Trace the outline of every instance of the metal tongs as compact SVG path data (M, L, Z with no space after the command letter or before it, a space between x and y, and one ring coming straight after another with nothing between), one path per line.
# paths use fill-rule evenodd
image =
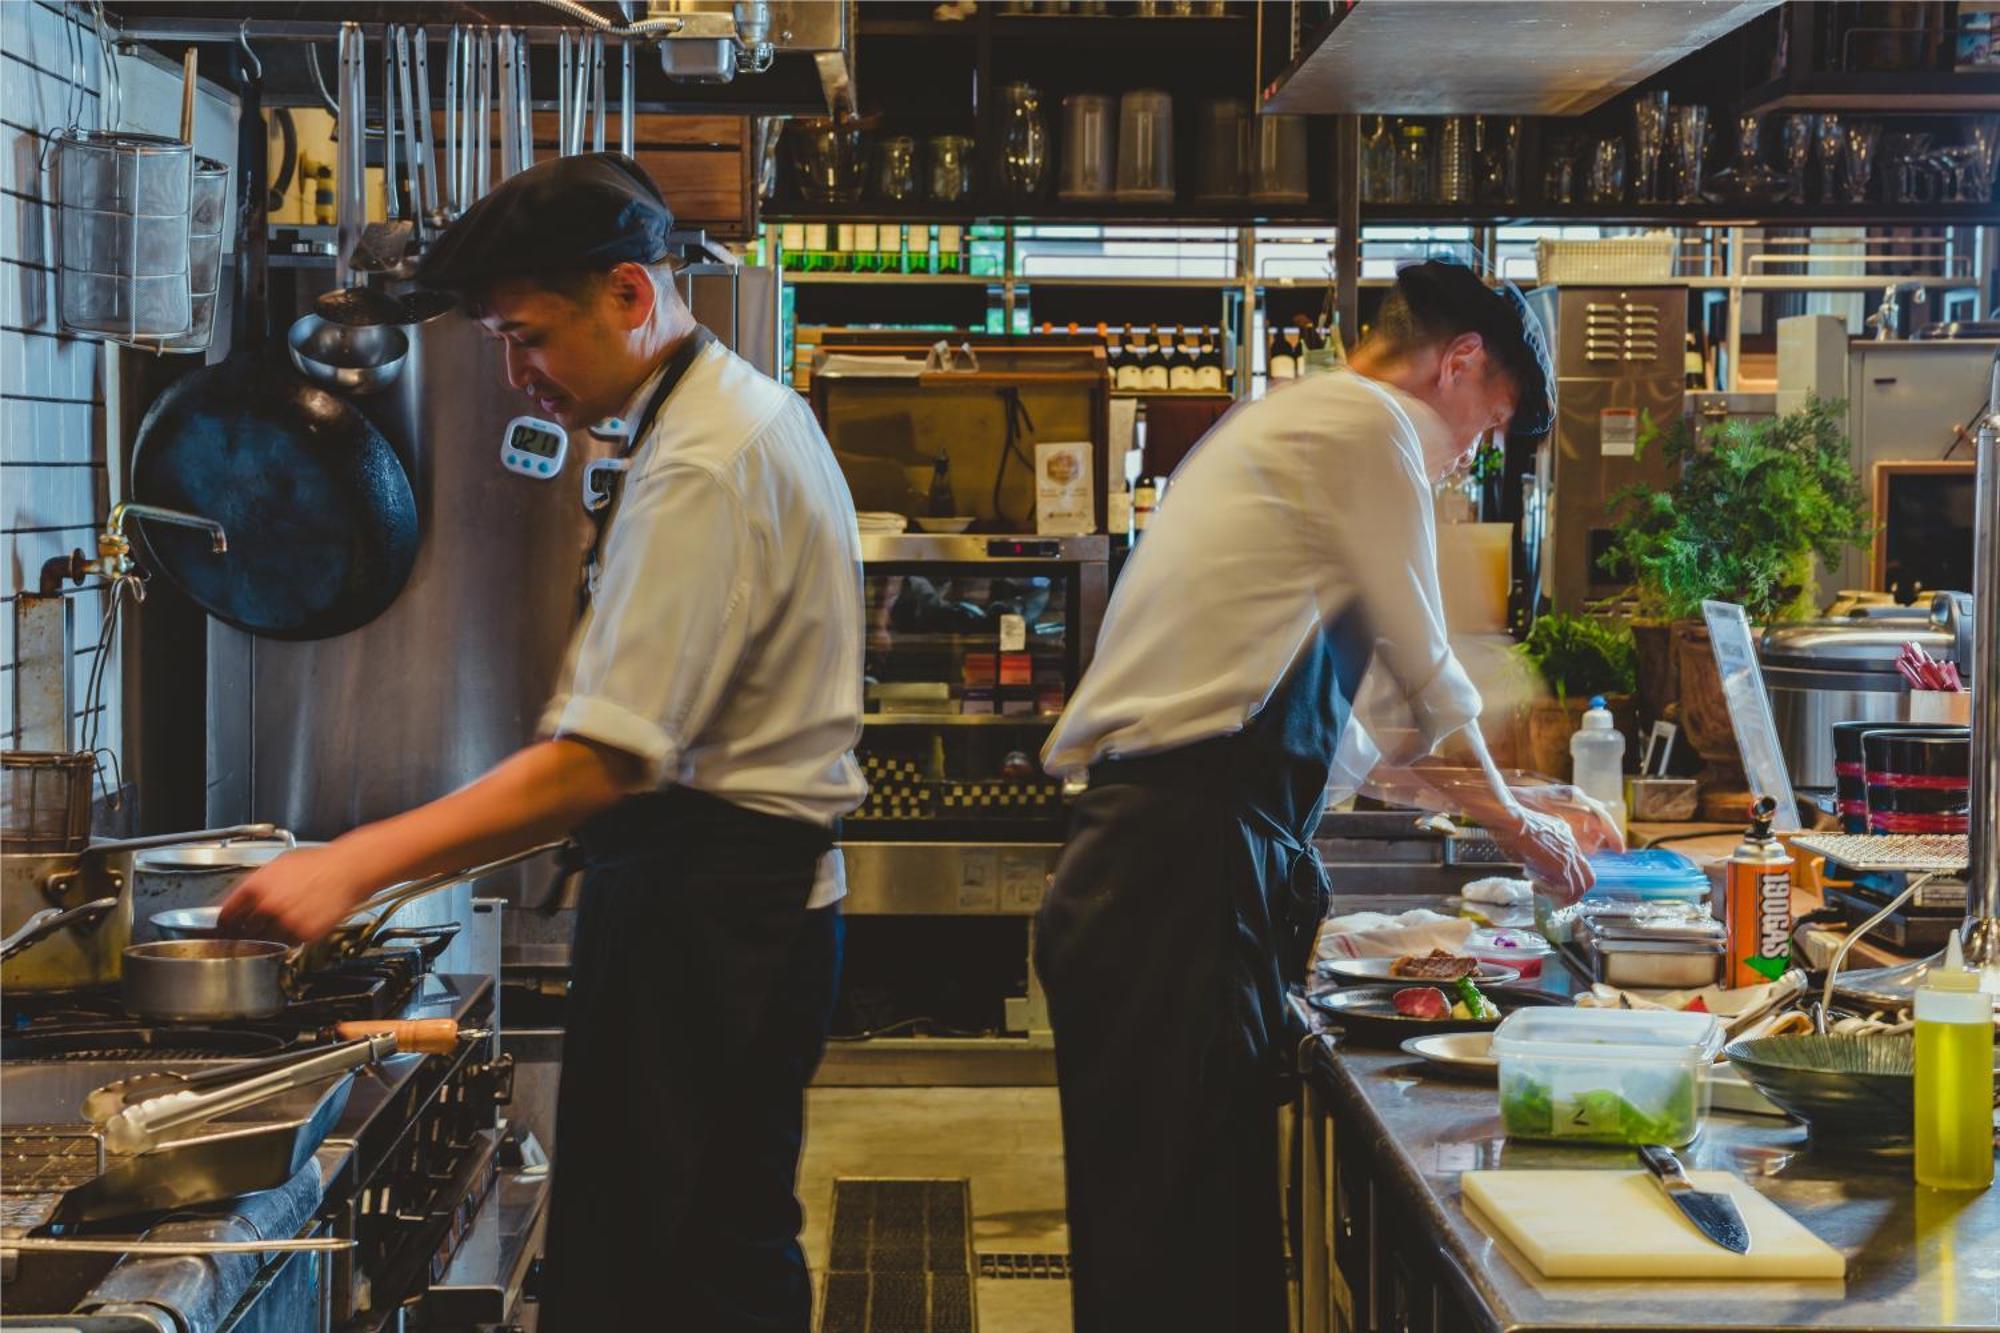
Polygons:
M289 1090L342 1074L398 1053L395 1036L382 1033L343 1043L208 1091L185 1089L156 1096L118 1108L101 1125L108 1148L116 1152L134 1154L154 1149L168 1132L253 1106Z
M463 1031L453 1019L409 1021L361 1021L336 1025L336 1033L348 1039L333 1046L189 1072L148 1072L105 1084L86 1095L81 1109L84 1117L103 1131L108 1148L121 1153L141 1153L158 1146L167 1133L251 1107L291 1090L333 1078L399 1054L447 1054L465 1038L478 1039L481 1033Z

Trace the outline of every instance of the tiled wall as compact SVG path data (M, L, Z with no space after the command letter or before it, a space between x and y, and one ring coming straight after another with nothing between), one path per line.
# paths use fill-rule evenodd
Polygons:
M101 61L96 36L81 7L52 0L0 0L0 546L7 558L0 585L0 747L17 746L20 736L15 710L14 600L37 583L43 561L79 547L94 554L94 535L118 489L116 461L127 442L107 439L107 379L122 354L93 341L68 338L58 333L51 174L42 168L44 136L74 122L94 129L115 118L116 128L178 135L179 67L155 51L118 57L109 117L100 109ZM197 99L195 143L202 155L234 162L234 101L205 83ZM77 591L72 695L80 709L96 649L103 598L94 591ZM98 722L97 744L119 752L123 740L120 655L115 643L105 670L104 708Z
M0 538L6 558L0 633L0 746L19 743L14 709L14 599L21 589L34 587L44 560L77 547L92 551L94 526L108 506L102 347L98 343L65 338L56 329L53 218L41 162L44 134L75 119L94 127L98 117L98 63L95 36L41 0L0 0L0 267ZM75 599L78 625L73 697L80 707L95 646L101 596L81 591ZM120 740L117 663L112 661L98 743L116 748ZM70 77L74 67L81 73L81 98Z

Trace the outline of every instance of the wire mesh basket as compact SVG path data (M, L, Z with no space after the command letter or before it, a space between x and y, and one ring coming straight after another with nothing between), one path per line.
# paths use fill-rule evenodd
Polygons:
M156 135L67 130L55 139L59 318L63 332L127 342L165 339L188 333L193 322L190 288L190 222L194 153L188 142Z
M191 327L185 332L150 345L168 353L197 353L205 351L212 340L223 256L229 230L228 207L230 169L226 163L204 157L196 157L192 178L189 226L189 285Z
M89 842L93 780L96 772L95 756L89 752L0 751L0 842L8 852L39 853L67 853L82 850Z
M1652 283L1672 281L1678 242L1672 233L1655 233L1646 235L1597 239L1542 239L1537 242L1537 279L1540 284L1561 283Z

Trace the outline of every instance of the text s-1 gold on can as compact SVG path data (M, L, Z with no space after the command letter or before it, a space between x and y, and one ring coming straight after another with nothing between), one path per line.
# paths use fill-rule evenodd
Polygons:
M1751 828L1727 861L1725 916L1729 945L1728 987L1747 987L1778 979L1790 966L1792 926L1791 889L1793 858L1770 829L1777 802L1764 796L1753 804Z

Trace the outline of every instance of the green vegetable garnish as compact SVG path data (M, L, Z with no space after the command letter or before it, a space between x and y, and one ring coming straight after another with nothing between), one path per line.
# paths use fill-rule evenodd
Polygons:
M1458 1000L1466 1005L1473 1018L1485 1021L1496 1019L1500 1016L1497 1007L1480 992L1470 977L1460 977L1454 983Z

